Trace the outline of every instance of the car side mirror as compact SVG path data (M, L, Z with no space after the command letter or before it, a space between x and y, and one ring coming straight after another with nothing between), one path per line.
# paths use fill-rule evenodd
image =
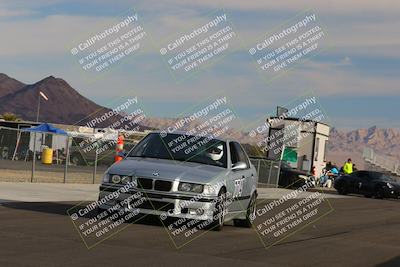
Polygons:
M232 165L232 171L235 171L247 169L247 164L244 162L238 162Z

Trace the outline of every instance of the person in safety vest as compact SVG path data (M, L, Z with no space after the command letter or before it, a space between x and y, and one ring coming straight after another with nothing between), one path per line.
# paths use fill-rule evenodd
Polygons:
M352 160L349 158L347 162L344 164L343 168L343 172L346 174L351 174L353 171L353 167Z

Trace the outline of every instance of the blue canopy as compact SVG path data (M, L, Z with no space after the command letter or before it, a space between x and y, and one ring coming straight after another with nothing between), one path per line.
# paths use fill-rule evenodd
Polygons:
M68 135L66 134L68 133L61 129L59 129L55 127L50 124L47 123L41 124L35 127L31 127L31 128L24 129L25 131L34 132L39 132L52 133L62 135Z

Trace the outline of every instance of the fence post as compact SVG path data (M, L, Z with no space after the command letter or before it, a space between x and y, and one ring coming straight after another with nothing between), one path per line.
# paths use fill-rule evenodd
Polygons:
M36 154L36 131L34 134L33 154L32 164L31 177L31 183L33 183L34 176L35 170Z
M97 166L98 156L97 150L96 148L95 155L95 159L94 166L93 175L92 184L96 183L95 182L95 179L97 170Z
M70 155L69 157L70 142L70 138L71 137L67 136L66 147L66 158L65 162L64 177L63 182L65 185L67 176L69 161L69 159Z
M270 186L270 182L271 174L273 166L273 162L272 159L269 163L270 167L268 178L267 184L269 185L267 186Z
M279 184L280 172L281 166L281 162L282 162L280 159L277 172L276 186L274 187L278 188Z

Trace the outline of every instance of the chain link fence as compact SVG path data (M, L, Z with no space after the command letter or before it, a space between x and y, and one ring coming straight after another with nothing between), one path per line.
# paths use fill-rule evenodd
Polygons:
M30 182L53 183L100 183L104 172L114 162L117 133L109 134L100 134L97 136L93 134L81 134L72 136L68 136L49 133L30 132L25 129L20 129L0 127L0 181L7 182ZM251 161L256 168L259 178L259 185L263 187L278 187L280 169L280 165L279 161L268 160L263 158L251 158ZM132 139L125 139L124 150L129 151L141 138Z
M257 171L259 179L258 183L260 188L261 187L268 187L277 188L279 183L280 167L280 161L276 161L263 158L251 158L250 160L255 167Z
M68 136L49 133L29 132L24 129L19 129L0 127L0 181L13 182L68 183L100 183L103 174L108 167L114 162L116 141L115 132L113 138L104 138L104 134L99 134L99 137L93 134L80 135L76 136ZM134 140L126 139L124 148L128 150L134 146L138 140Z

